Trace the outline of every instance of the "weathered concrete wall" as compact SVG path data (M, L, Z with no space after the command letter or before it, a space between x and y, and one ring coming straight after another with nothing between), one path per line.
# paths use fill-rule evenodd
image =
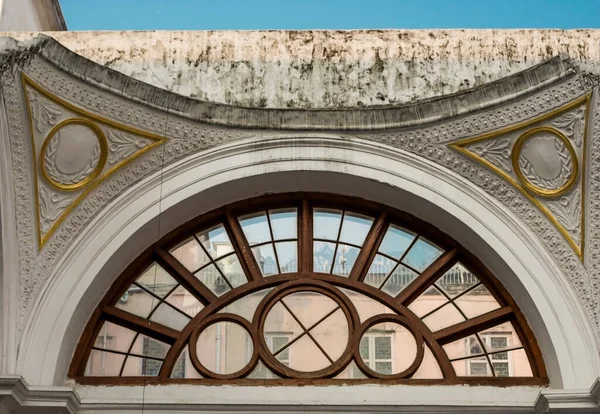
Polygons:
M82 32L46 33L76 53L145 82L185 95L215 102L258 107L303 107L307 108L393 104L454 93L493 81L529 67L559 53L566 53L585 70L600 74L600 30L486 30L380 31L212 31ZM14 38L23 39L36 35L32 33L11 33Z

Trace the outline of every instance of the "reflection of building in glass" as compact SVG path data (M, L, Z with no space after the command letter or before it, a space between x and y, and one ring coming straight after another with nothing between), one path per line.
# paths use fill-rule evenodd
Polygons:
M155 262L141 273L114 307L120 311L141 318L137 323L153 322L170 331L162 340L151 338L119 325L119 317L111 318L101 328L87 363L86 376L156 376L169 374L170 378L273 379L304 373L308 375L329 375L336 379L393 378L444 379L451 372L459 377L533 377L528 356L512 322L512 310L501 306L497 298L454 250L450 251L418 234L391 223L379 226L379 235L372 232L373 218L343 210L312 208L313 238L303 245L313 262L300 263L297 208L288 208L245 215L191 235L182 236L183 241L169 246ZM221 300L225 301L196 327L179 355L171 355L167 370L162 366L175 338L206 305ZM438 342L421 342L424 334ZM302 265L307 273L293 273ZM274 276L272 285L263 278ZM379 242L367 244L368 237ZM256 286L245 292L245 286Z

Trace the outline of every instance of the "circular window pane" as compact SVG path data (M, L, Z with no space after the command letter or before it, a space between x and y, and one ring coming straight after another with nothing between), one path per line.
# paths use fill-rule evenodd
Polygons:
M245 328L236 323L227 321L221 321L210 325L200 333L196 345L196 351L199 361L205 368L213 373L225 375L234 373L239 371L248 365L252 356L254 350L252 340L250 335Z
M394 375L400 373L409 368L417 356L417 343L412 333L402 325L394 322L382 322L372 326L362 335L359 346L359 351L360 357L366 366L377 373L384 375Z
M262 330L264 343L272 359L267 364L273 364L286 371L290 369L298 373L310 373L328 369L343 357L349 348L349 322L344 310L346 306L333 295L329 296L318 291L300 290L275 299L265 315Z

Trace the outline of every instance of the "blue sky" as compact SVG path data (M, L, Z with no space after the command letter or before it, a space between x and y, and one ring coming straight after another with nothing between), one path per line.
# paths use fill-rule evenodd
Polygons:
M266 29L320 29L403 28L407 29L428 28L600 28L600 0L60 0L69 30L215 30L236 29L243 30Z

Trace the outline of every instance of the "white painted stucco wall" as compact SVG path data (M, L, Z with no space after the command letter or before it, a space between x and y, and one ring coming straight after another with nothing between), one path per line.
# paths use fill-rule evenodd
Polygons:
M260 107L345 107L402 103L459 92L491 82L528 68L560 53L565 53L585 71L600 73L600 30L364 30L360 31L221 31L64 32L46 33L77 54L150 84L184 95L221 103ZM20 40L33 37L37 33L5 33Z

